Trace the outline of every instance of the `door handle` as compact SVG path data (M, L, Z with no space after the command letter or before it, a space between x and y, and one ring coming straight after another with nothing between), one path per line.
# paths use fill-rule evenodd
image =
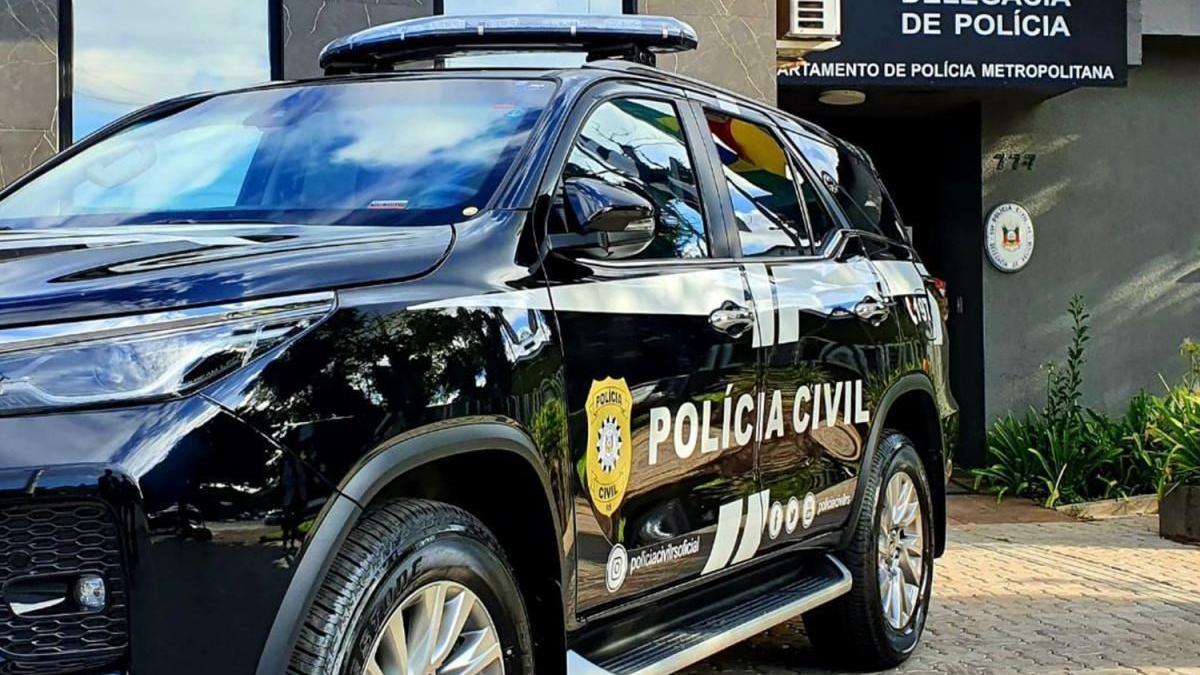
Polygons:
M732 301L725 301L719 308L711 313L709 319L710 326L717 331L738 339L753 327L755 317L753 311Z
M868 296L857 304L854 309L854 313L862 320L876 326L880 325L890 316L891 312L892 303L873 296Z

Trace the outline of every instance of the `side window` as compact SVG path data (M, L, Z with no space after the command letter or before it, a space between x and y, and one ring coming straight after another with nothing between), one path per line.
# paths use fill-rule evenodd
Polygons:
M837 175L838 155L833 146L825 144L809 137L791 132L786 132L789 137L799 148L804 158L821 178ZM812 220L813 234L816 246L820 247L839 226L826 208L815 186L807 183L803 188L804 198L813 216Z
M808 160L828 184L852 226L856 229L883 235L902 242L906 240L903 225L893 203L879 179L869 159L861 149L844 144L835 146L801 134L789 134Z
M717 112L705 110L706 120L719 156L730 195L743 255L748 257L804 255L810 251L810 244L805 221L804 208L798 196L795 179L785 150L771 131L756 124Z
M814 242L814 248L820 248L840 226L829 210L815 185L805 176L801 176L800 188L802 196L809 219Z
M564 177L594 177L641 192L649 197L658 207L658 231L655 241L637 259L699 258L708 256L710 249L701 207L700 191L676 108L671 103L655 100L630 98L607 101L594 110L582 129L564 170Z

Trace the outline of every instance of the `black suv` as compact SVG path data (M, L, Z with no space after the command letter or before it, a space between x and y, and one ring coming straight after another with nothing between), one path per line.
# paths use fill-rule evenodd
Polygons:
M417 20L370 30L330 44L322 58L328 77L176 99L136 112L71 148L0 196L0 673L186 674L670 673L782 621L803 616L810 639L859 667L899 664L917 645L930 601L933 561L945 547L944 489L955 410L947 389L945 328L933 286L868 158L859 150L788 114L649 66L654 53L694 47L692 28L668 18L531 16ZM587 66L555 69L446 68L398 72L397 63L471 52L552 47L589 52Z

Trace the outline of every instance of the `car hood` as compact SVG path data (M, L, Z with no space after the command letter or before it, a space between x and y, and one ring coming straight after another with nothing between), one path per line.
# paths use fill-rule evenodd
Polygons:
M145 311L416 278L433 269L445 257L455 237L452 226L399 227L170 224L89 228L0 231L0 325L26 324Z

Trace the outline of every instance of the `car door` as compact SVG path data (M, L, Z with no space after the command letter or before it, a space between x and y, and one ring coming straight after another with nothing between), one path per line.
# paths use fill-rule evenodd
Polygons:
M688 141L700 131L688 108L672 93L620 85L604 85L582 103L560 178L595 177L649 196L656 208L656 237L647 249L627 260L609 261L549 256L545 268L564 351L575 501L578 606L585 614L629 598L700 576L714 546L729 547L728 535L717 542L716 524L722 505L755 492L753 417L756 371L753 310L741 270L714 228L711 168L696 160ZM560 201L550 218L550 230L568 230Z
M703 118L709 132L709 146L723 175L717 187L735 222L735 252L741 257L757 312L758 328L755 345L762 368L760 391L762 426L756 460L767 511L760 550L770 550L837 530L846 522L869 430L875 376L886 367L885 339L892 323L892 305L869 260L858 248L834 249L842 239L842 223L830 208L829 199L768 118L718 99L704 99Z
M895 309L894 332L883 337L889 345L887 362L879 385L889 384L908 372L924 372L938 381L945 377L943 326L939 316L938 298L928 274L911 245L908 231L869 156L859 148L839 140L820 136L802 129L789 129L784 133L800 151L838 206L856 240L852 246L869 259Z

